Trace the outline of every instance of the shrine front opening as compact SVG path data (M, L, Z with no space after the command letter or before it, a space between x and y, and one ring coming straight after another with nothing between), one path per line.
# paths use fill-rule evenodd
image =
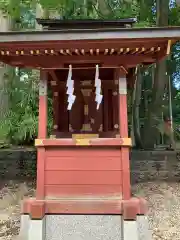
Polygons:
M74 94L76 99L72 107L71 111L68 111L68 99L66 83L67 83L68 69L64 70L56 70L56 73L58 80L55 82L51 76L48 78L53 94L53 104L54 122L53 126L54 130L52 134L58 138L64 138L71 137L75 134L97 134L98 137L102 138L104 137L109 138L116 137L116 135L119 135L119 116L118 114L119 110L118 85L118 81L114 80L114 75L117 74L118 69L112 68L102 68L98 66L99 74L101 81L101 90L103 97L102 102L97 110L97 108L95 99L96 95L95 79L96 65L94 64L88 65L85 67L80 65L72 66L72 74L74 81Z
M132 87L135 79L134 70L139 64L149 65L157 62L170 54L171 46L180 39L180 27L164 28L131 28L135 19L124 19L126 20L108 21L91 20L85 21L39 20L37 21L44 26L44 31L22 32L12 32L0 33L0 60L6 64L16 67L40 69L39 94L39 114L38 137L34 142L37 149L37 178L36 197L24 200L22 206L22 215L20 236L27 240L39 239L44 240L73 239L99 239L130 240L146 240L150 239L146 218L147 208L146 200L139 198L132 198L131 193L129 161L129 152L131 145L131 140L128 135L127 96L127 89ZM47 90L51 88L53 99L53 128L50 137L47 133L47 115L48 110L47 101Z

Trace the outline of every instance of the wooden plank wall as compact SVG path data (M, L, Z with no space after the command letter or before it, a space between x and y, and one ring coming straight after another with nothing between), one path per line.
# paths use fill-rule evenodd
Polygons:
M122 192L122 166L120 154L120 149L92 149L88 148L84 149L69 149L71 148L59 150L55 148L51 148L46 151L45 170L45 197L54 197L56 198L64 196L82 196L86 195L93 196L112 196L116 195L121 196Z

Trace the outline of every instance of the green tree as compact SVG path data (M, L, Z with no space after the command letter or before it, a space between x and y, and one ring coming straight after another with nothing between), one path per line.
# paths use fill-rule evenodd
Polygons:
M42 16L37 16L45 18L50 17L56 13L55 15L62 19L92 18L111 19L115 19L129 17L137 17L138 21L135 27L156 26L176 25L180 24L180 8L173 1L170 5L168 0L84 0L6 0L0 0L0 10L6 15L10 15L13 23L13 29L17 29L21 30L26 29L35 29L37 26L35 19L37 15L37 5L41 7L43 12ZM167 109L167 93L164 99L164 91L167 86L166 69L170 75L174 85L174 82L180 81L178 73L180 65L180 56L178 44L172 48L173 49L171 58L166 65L166 61L165 61L149 68L138 69L138 77L136 81L133 109L132 113L130 113L140 117L134 119L134 124L138 127L138 131L135 131L137 145L140 146L140 142L145 143L145 147L153 147L158 135L157 127L162 110ZM28 100L30 98L18 90L13 96L9 95L11 102L11 115L10 112L7 118L19 119L18 114L23 114L26 120L30 114L29 119L34 119L34 123L37 123L37 107L38 103L36 94L29 93L35 99L28 103L33 110L32 104L36 103L36 110L25 112L25 106L23 103L20 110L19 108L15 118L16 109L13 105L13 101L15 104L15 97L20 100L23 97ZM20 134L21 138L20 142L25 141L22 139L32 139L36 133L35 127L33 124L32 131L26 127L27 134ZM16 78L15 84L26 92L28 87L30 87L27 82L20 85L20 75L16 75L14 71L12 79ZM23 71L23 74L27 73L29 77L29 82L38 84L34 79L34 73L32 72ZM178 107L175 107L179 102L178 97L173 102L176 119L178 119ZM16 130L13 132L18 132L18 126L14 122L13 127ZM179 91L175 90L173 91L174 97L178 96ZM15 85L8 86L14 93ZM144 127L144 134L140 127L142 124ZM9 138L12 131L7 130ZM144 141L139 141L141 138L141 133ZM146 138L147 131L150 137ZM139 107L137 109L137 102Z

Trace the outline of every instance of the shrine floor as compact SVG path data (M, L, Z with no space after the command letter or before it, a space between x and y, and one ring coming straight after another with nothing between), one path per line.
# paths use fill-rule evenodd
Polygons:
M172 239L175 240L179 240L180 232L180 183L154 182L150 182L148 183L144 183L138 184L133 186L133 193L138 196L144 197L148 200L149 204L149 219L150 227L153 232L153 240L158 239L168 240ZM19 240L17 237L19 231L20 223L20 205L21 199L25 196L33 196L35 191L34 190L34 184L31 182L25 183L17 181L9 182L1 182L0 197L0 240L15 240L15 239Z

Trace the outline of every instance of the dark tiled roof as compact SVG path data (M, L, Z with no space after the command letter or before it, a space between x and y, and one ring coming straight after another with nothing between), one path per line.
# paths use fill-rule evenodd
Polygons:
M85 20L70 20L52 19L36 19L38 23L39 24L43 26L45 28L51 30L70 29L74 29L72 28L79 29L90 29L109 28L118 28L132 27L132 26L136 21L136 19L134 18L129 18L127 19L108 20L101 20L95 19L89 20L91 19Z

